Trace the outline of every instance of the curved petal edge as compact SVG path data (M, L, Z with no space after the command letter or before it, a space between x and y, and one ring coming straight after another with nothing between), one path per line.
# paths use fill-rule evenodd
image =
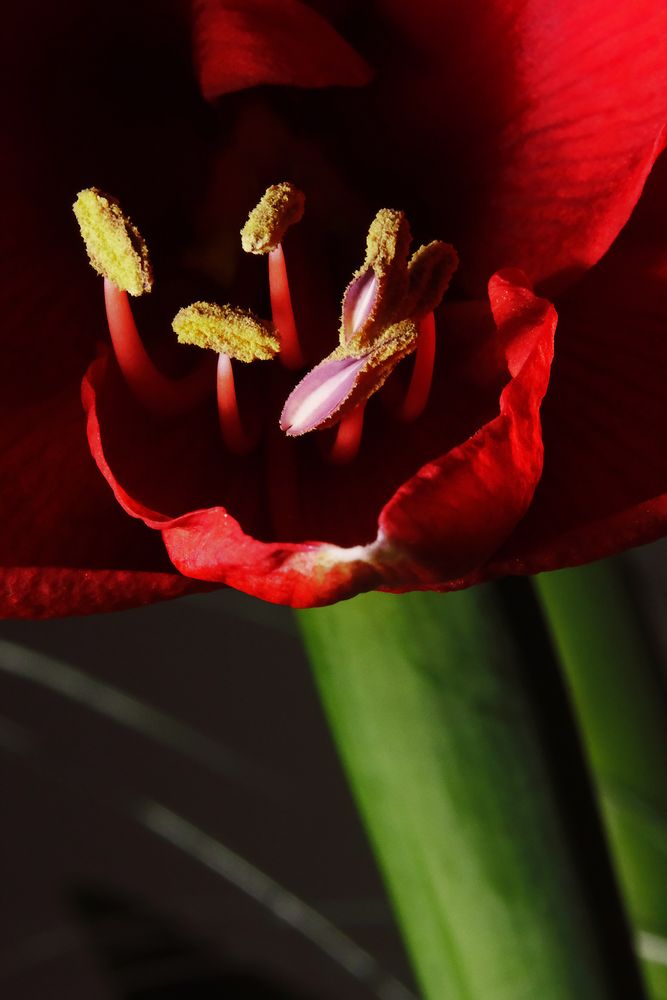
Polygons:
M320 541L298 543L260 541L245 533L238 522L222 506L193 511L173 519L148 509L129 495L115 477L106 459L96 409L96 390L104 376L105 358L94 361L84 382L83 397L88 414L88 438L94 458L126 511L162 533L167 552L175 567L185 576L214 583L223 583L272 602L301 607L324 605L379 586L390 589L444 589L489 558L507 536L528 507L543 466L539 410L548 382L556 320L554 306L534 295L520 272L502 272L490 280L489 294L498 340L488 350L499 350L507 365L509 379L499 398L499 413L467 441L425 466L402 487L380 513L377 538L371 543L347 548Z
M298 0L245 0L241 3L230 0L197 0L193 6L195 63L203 96L210 101L229 93L264 84L312 88L335 86L362 86L370 81L372 72L366 62L338 33L332 25L313 9Z

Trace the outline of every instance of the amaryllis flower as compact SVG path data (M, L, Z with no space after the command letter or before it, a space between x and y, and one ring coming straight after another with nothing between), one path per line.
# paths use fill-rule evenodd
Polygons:
M38 616L129 606L224 583L273 601L303 606L330 602L366 589L456 588L508 572L532 572L582 562L661 535L667 517L664 382L667 306L667 178L661 154L667 120L667 9L657 0L618 3L528 0L457 3L270 0L116 3L112 12L81 0L39 9L14 4L5 18L5 95L3 342L0 403L2 612ZM93 187L118 198L146 241L154 272L151 294L130 301L111 279L106 282L107 310L116 349L110 348L100 279L89 267L69 208L77 192ZM275 245L242 247L239 232L266 189L286 183L306 199ZM171 330L178 315L182 336L210 349L183 346Z

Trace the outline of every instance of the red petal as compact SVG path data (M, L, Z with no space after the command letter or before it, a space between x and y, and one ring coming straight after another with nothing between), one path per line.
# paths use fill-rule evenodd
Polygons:
M667 398L664 393L667 367L667 247L639 246L634 240L622 238L608 256L559 305L560 321L552 382L543 412L545 451L544 474L528 516L495 559L493 572L532 572L585 562L661 536L667 527Z
M301 606L328 603L363 590L372 589L381 581L379 571L365 560L363 546L356 561L351 550L324 543L300 544L262 542L243 531L238 521L224 507L211 507L174 517L154 509L144 501L151 499L152 473L155 450L164 449L169 476L160 476L161 462L155 468L157 481L168 479L160 499L175 506L184 501L177 493L182 482L190 493L197 493L197 483L187 482L212 465L224 467L225 459L235 465L230 474L221 479L213 473L205 487L226 495L233 489L231 503L241 508L246 524L256 520L252 507L263 491L252 461L224 455L220 444L189 469L175 466L180 455L190 455L196 450L197 436L189 425L165 434L165 428L136 420L131 399L108 365L107 357L93 363L83 385L83 400L88 413L88 434L91 451L121 506L134 517L142 519L149 527L162 531L167 550L175 566L189 578L225 583L273 602ZM137 449L130 448L122 425L131 426L139 436ZM204 417L198 429L201 434L216 423ZM181 430L189 448L178 447L177 439ZM115 471L118 466L130 489L122 486ZM171 482L174 492L170 497L164 492ZM122 406L129 408L123 417Z
M208 588L173 572L156 573L115 570L35 566L4 569L0 570L0 584L2 591L0 602L0 617L37 619L97 613L103 611L119 610L171 599Z
M90 316L102 311L97 295L93 304L77 282L83 265L78 251L73 265L69 241L60 242L56 255L49 243L50 230L46 215L37 218L36 198L22 197L20 171L9 174L13 158L9 149L3 161L5 178L13 181L6 214L15 213L19 217L2 230L4 276L0 286L2 385L0 397L0 616L40 617L91 612L138 604L191 591L193 584L179 579L149 533L130 521L115 504L90 457L80 399L80 372L85 365L86 345L93 346L95 325Z
M489 284L490 301L512 378L500 395L500 413L463 444L428 465L402 487L382 512L379 525L390 546L409 551L431 571L433 581L445 582L463 576L485 561L521 518L530 503L542 469L542 445L539 410L548 382L557 314L545 300L537 299L521 281L521 276L508 271L495 276Z
M116 22L86 2L66 3L55 8L40 4L39 14L15 4L5 14L4 29L14 43L6 47L2 67L5 90L13 93L3 120L4 137L0 189L4 224L1 231L0 324L0 615L38 617L84 613L141 604L199 589L200 585L177 576L158 537L123 514L90 457L80 396L80 381L104 327L101 283L88 267L70 207L78 188L104 177L138 178L137 160L145 166L144 189L155 193L158 178L173 190L168 175L176 161L193 160L192 125L188 125L193 99L199 100L181 54L188 40L176 22L163 21L127 2L115 8ZM173 130L182 131L184 152L174 151Z
M406 64L396 73L391 105L398 127L407 129L404 145L430 151L413 169L427 204L438 205L449 226L442 232L455 243L468 274L473 258L478 283L499 266L522 267L535 283L550 278L565 280L596 262L609 247L633 209L652 164L663 143L662 131L667 121L667 5L661 0L626 2L563 0L477 0L463 5L434 3L430 0L383 0L381 7L400 33ZM456 222L451 215L452 193L455 197Z
M555 312L548 303L534 297L515 274L508 273L491 280L490 294L498 340L482 344L484 363L493 371L496 351L502 355L511 378L500 394L500 412L464 443L428 465L402 487L382 512L376 541L344 547L329 541L260 541L266 527L250 534L228 510L218 505L170 517L184 499L178 496L179 481L189 477L181 462L176 429L170 435L143 427L128 411L126 422L132 429L132 439L122 432L121 387L112 385L101 361L91 367L83 395L89 414L89 441L97 463L126 510L161 532L173 564L185 575L213 582L223 582L268 600L299 606L325 604L377 586L441 586L487 558L512 529L527 507L540 474L542 455L538 408L548 380ZM294 445L282 442L286 450L273 458L279 469L279 490L273 515L291 529L303 509L306 525L313 521L312 507L325 506L313 523L337 525L337 534L345 534L349 522L359 538L359 509L350 488L359 477L364 491L374 497L373 480L378 478L377 454L371 442L370 460L348 474L322 465L290 476L289 461ZM242 467L207 486L226 498L232 485L238 490L232 500L246 525L254 523L253 500L266 492L261 480L253 481L250 461L245 474ZM162 447L169 456L174 493L168 497L153 451ZM421 445L414 429L412 451L399 448L391 476L412 460L414 469ZM442 407L434 406L424 429L430 441L434 426L442 425ZM384 423L384 447L390 454L400 436ZM193 451L193 427L183 431ZM217 447L217 467L228 461ZM162 489L162 506L150 505ZM132 443L138 436L142 444L133 454ZM202 466L193 464L192 475Z
M334 86L360 86L369 82L372 73L363 59L337 32L331 24L304 3L293 0L197 0L194 4L194 35L195 55L202 93L206 99L212 100L224 94L263 84L273 84L310 88Z
M108 610L174 597L198 588L174 573L154 537L131 520L118 508L92 461L85 440L84 420L78 392L71 388L22 405L14 401L0 415L0 617L45 617Z

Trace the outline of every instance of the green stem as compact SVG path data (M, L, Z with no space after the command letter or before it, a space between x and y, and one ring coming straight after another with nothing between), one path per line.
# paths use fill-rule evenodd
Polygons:
M579 885L560 820L530 702L515 666L516 652L491 587L453 594L363 595L351 601L298 614L326 712L397 911L423 992L428 1000L574 1000L599 1000L613 996L583 888Z
M629 594L618 562L607 561L576 569L541 575L534 579L566 677L590 763L620 880L637 934L639 950L643 956L651 997L667 1000L667 700L659 668Z

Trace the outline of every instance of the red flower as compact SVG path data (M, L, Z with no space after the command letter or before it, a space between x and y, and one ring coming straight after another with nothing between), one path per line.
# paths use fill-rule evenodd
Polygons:
M381 0L361 17L358 4L267 0L199 0L194 7L195 54L204 103L190 71L188 26L179 3L117 4L112 21L89 2L69 2L40 12L12 9L7 89L17 96L6 120L5 237L2 392L0 396L1 499L0 562L5 568L4 614L46 615L119 607L170 597L209 583L226 583L276 602L322 604L367 589L455 588L506 572L531 572L582 562L661 535L667 515L663 370L667 311L664 161L657 164L635 209L662 145L667 113L667 10L659 0L548 4L535 0L459 4ZM272 362L240 381L241 407L272 414L260 446L248 456L229 455L220 440L213 402L173 422L157 421L134 400L107 349L93 362L103 328L98 281L87 272L68 208L77 189L96 183L118 195L149 238L157 276L153 301L136 309L142 334L165 333L176 310L198 295L266 311L263 262L237 259L238 228L266 185L289 177L307 193L306 216L285 241L292 292L310 366L335 347L337 299L362 255L364 230L380 207L404 208L420 240L447 239L459 253L460 269L437 316L437 361L430 401L419 420L400 424L378 396L368 403L360 456L342 467L322 458L323 431L288 441L276 421L297 379ZM120 505L90 458L79 400L79 381L92 360L84 390L90 446ZM399 392L412 362L404 361L381 395ZM547 391L557 313L556 360Z

